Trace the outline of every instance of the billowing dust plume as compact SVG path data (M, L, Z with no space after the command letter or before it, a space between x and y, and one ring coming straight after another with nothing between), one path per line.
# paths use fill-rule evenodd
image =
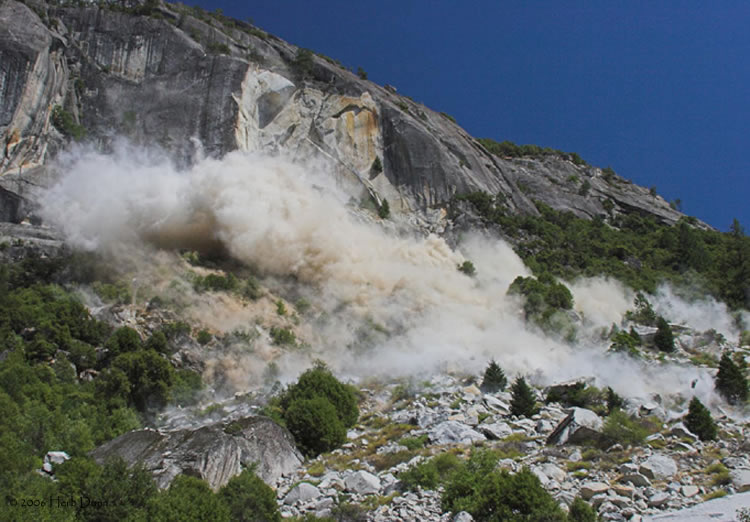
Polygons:
M478 235L467 237L455 251L441 237L387 233L375 216L352 204L363 196L343 189L344 183L333 176L325 165L310 162L304 166L282 158L233 152L220 159L203 158L186 170L178 170L164 155L120 144L110 156L80 148L63 156L58 164L59 182L47 194L43 205L47 220L59 226L73 245L87 249L132 251L148 244L161 248L223 249L264 276L296 285L296 293L309 299L320 313L299 328L311 350L285 352L278 364L290 377L309 364L311 358L321 358L345 376L404 376L449 369L480 371L491 357L499 361L510 375L525 374L540 383L582 376L596 376L600 385L608 385L627 395L644 395L649 392L697 392L707 398L711 393L711 378L692 367L651 368L630 358L606 353L608 343L592 332L619 321L632 302L632 295L615 282L599 279L578 281L571 285L583 323L591 332L572 345L547 337L524 323L519 301L505 294L514 277L530 273L510 247L502 241ZM233 365L232 373L257 377L260 369L240 360L213 365L214 372ZM224 311L203 309L231 323L251 321L246 310L234 315L229 306ZM467 258L478 268L474 279L456 269ZM210 306L222 306L217 299Z

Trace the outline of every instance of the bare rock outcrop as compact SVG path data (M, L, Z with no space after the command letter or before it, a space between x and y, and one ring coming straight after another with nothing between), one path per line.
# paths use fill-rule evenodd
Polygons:
M220 423L193 429L184 429L172 431L160 431L149 429L132 431L114 439L93 450L91 454L100 464L111 457L121 457L130 465L140 464L153 474L158 487L166 488L177 475L184 474L196 476L206 481L212 489L217 490L245 468L255 465L258 476L272 486L280 477L296 470L304 459L296 448L290 433L266 417L248 417L227 423Z

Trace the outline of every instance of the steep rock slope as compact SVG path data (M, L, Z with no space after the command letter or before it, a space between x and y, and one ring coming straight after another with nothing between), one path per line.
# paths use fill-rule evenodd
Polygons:
M0 73L0 137L4 146L0 174L18 173L48 160L80 123L90 139L105 147L118 134L139 142L158 143L186 163L200 151L217 156L232 150L285 151L303 160L316 155L326 159L365 196L389 199L394 210L418 211L445 206L454 195L477 191L503 195L509 211L536 214L533 199L586 218L606 213L610 201L618 211L652 215L669 224L682 216L662 199L618 178L606 180L599 168L577 165L561 155L535 159L502 158L492 154L450 118L397 94L396 89L363 80L330 59L301 50L246 23L167 3L144 16L95 7L65 7L37 0L22 4L13 0L0 2L0 51L4 65ZM381 158L382 169L373 168L376 158Z

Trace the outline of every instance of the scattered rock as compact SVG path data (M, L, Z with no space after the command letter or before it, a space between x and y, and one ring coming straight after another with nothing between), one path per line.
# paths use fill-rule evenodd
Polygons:
M434 427L429 433L429 437L432 443L440 445L451 444L471 444L475 442L486 440L485 436L466 425L462 423L454 421L445 421Z

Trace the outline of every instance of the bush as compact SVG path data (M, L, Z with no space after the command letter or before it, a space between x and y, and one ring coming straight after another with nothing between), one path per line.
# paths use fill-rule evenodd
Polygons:
M535 396L531 388L529 387L524 378L519 376L514 382L511 388L512 397L511 402L511 414L517 416L531 416L535 414L537 410L536 407Z
M471 261L467 260L461 264L457 267L459 271L471 277L476 276L476 269L474 265Z
M493 393L504 390L507 384L507 379L503 371L493 358L490 362L484 373L483 380L480 387L481 391L488 393Z
M667 322L662 316L657 319L657 331L654 337L654 343L658 349L664 352L672 352L675 350L673 334L671 328Z
M305 79L311 76L314 68L313 52L309 49L299 48L291 64L291 65L295 72L301 79Z
M571 522L597 522L599 519L596 510L589 504L580 497L576 497L570 507L568 515L568 520Z
M607 392L606 399L607 413L610 414L617 409L621 409L624 405L624 401L622 397L618 394L610 387L608 387Z
M234 477L219 491L219 497L229 510L231 520L239 522L280 522L281 518L277 505L275 491L263 482L251 469L245 469L241 474Z
M297 444L305 454L312 456L334 449L346 440L346 429L353 426L357 421L359 414L355 389L342 383L321 363L312 368L304 372L295 384L289 387L280 397L279 405L283 413L283 418L289 430L295 437Z
M724 352L719 364L719 370L715 379L715 388L729 403L735 405L743 403L748 400L748 382L742 371L732 360L728 353Z
M293 331L287 328L282 328L272 327L269 333L271 337L273 343L278 345L295 346L296 344L296 336Z
M315 397L324 397L334 406L337 416L345 427L352 427L357 421L359 414L357 403L356 389L339 381L325 365L319 364L314 367L305 371L299 378L297 382L288 388L282 396L280 403L282 408L286 410L294 401L301 399L309 399Z
M372 172L379 173L383 172L383 166L380 157L376 156L376 157L373 162L371 168Z
M200 522L208 520L216 522L228 522L232 519L228 508L225 502L212 492L208 485L204 481L192 476L180 475L174 479L169 488L151 499L149 507L149 520L160 522L176 521L193 522Z
M346 428L338 417L336 409L327 398L319 396L308 399L297 399L292 401L284 414L284 419L287 427L294 437L297 445L304 454L313 457L339 447L346 439Z
M518 522L534 520L553 522L565 522L567 517L552 496L544 490L538 478L527 467L512 476L507 470L498 471L494 469L497 459L487 450L472 453L468 462L451 475L441 499L442 510L454 512L467 511L478 521L499 521Z
M390 207L388 202L387 199L383 198L382 202L378 208L378 214L381 219L387 219L390 215Z
M688 414L685 418L685 424L688 429L699 437L703 441L716 439L717 433L717 429L709 411L701 402L697 397L693 397L689 405L689 410Z
M642 444L649 433L647 428L639 424L637 420L632 418L626 413L616 408L605 420L602 432L605 437L613 444L617 443L625 445L638 445Z
M449 478L450 474L461 467L461 463L457 456L451 453L444 453L411 467L398 475L399 480L401 481L405 489L412 491L416 490L418 486L424 489L435 489Z
M82 126L76 123L72 115L57 104L53 109L51 116L51 120L56 129L66 136L72 138L77 141L81 140L86 134L86 129Z
M203 329L202 329L197 333L196 340L199 344L204 345L208 344L212 339L212 335L207 330Z

